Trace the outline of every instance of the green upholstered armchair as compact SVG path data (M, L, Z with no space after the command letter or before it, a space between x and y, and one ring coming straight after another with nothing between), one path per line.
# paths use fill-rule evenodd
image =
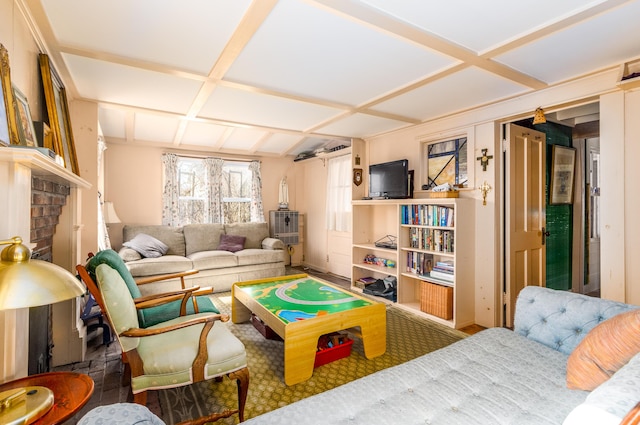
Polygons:
M247 365L245 348L241 341L232 334L225 323L228 319L227 315L200 313L182 316L141 329L136 306L127 285L119 272L104 262L95 268L95 274L106 314L128 361L131 375L131 387L135 403L146 405L147 391L188 385L195 382L226 376L237 381L238 391L238 410L223 412L225 416L238 412L240 421L244 421L244 410L249 384L249 373Z
M184 276L197 273L197 269L181 273L155 276L135 281L119 254L110 248L99 252L90 257L85 267L86 273L81 270L81 266L77 267L78 273L102 309L99 291L95 284L95 268L101 264L108 264L120 274L136 303L146 303L154 299L155 295L143 297L138 285L146 284L174 278L181 278L182 290L174 292L174 301L168 302L161 305L138 310L140 328L145 328L177 317L181 315L201 312L220 313L209 297L200 294L212 293L212 288L195 288L193 297L185 296L188 292L184 284Z

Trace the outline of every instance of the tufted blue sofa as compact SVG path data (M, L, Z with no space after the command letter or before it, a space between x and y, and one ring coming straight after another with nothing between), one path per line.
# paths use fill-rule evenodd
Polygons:
M486 424L540 425L547 424L619 424L623 418L640 400L640 353L606 382L592 392L571 390L566 387L566 365L568 356L587 333L599 323L619 313L639 307L572 293L537 287L525 287L517 299L514 331L503 328L487 329L442 349L397 366L379 372L246 421L246 425L303 423L308 424L439 424L443 425Z

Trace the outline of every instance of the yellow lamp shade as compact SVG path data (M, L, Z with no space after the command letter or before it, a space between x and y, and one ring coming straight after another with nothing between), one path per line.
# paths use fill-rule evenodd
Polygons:
M83 295L86 291L84 286L73 274L59 266L46 261L30 259L30 249L21 244L22 240L18 236L8 241L0 241L0 244L12 243L5 248L0 256L0 310L15 309L46 305L74 298Z

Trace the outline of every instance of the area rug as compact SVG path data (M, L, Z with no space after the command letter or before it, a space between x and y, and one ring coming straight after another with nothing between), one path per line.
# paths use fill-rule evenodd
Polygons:
M284 385L283 342L265 339L250 323L234 324L230 321L225 324L246 346L250 376L249 392L245 412L245 418L250 418L333 388L383 369L402 363L443 347L464 338L466 334L419 317L390 304L387 308L387 349L385 354L370 360L365 357L361 340L355 337L350 356L316 368L310 380L291 386ZM159 400L162 412L162 419L169 425L188 419L198 418L213 412L237 408L237 388L235 383L226 378L219 382L214 380L197 383L189 386L159 391ZM213 297L214 302L221 312L230 314L231 293L220 293ZM239 419L235 416L215 423L236 424Z

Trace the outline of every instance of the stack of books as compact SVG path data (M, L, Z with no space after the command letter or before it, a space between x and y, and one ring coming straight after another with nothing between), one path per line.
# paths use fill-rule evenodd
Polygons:
M376 282L377 279L376 279L372 277L363 277L355 281L355 286L358 288L363 289L368 285Z
M454 282L454 265L453 261L437 261L430 272L430 276L437 279L445 280L450 282Z

